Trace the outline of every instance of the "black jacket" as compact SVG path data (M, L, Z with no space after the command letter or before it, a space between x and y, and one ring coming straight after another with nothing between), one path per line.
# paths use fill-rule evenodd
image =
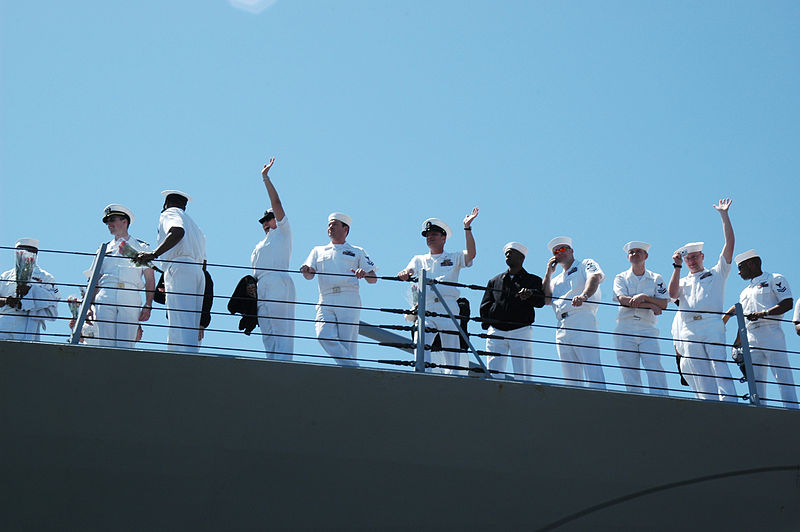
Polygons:
M522 268L513 278L507 271L494 277L488 283L480 307L480 313L483 329L487 329L492 326L499 330L507 331L517 329L529 325L535 321L535 308L540 308L544 306L544 294L542 288L542 278L529 273ZM532 289L534 293L530 298L523 300L515 295L523 288Z
M228 311L232 314L241 314L242 316L238 327L248 336L258 325L258 311L257 307L258 303L257 299L248 295L247 291L248 285L253 285L257 286L257 279L250 275L246 275L238 283L227 305Z

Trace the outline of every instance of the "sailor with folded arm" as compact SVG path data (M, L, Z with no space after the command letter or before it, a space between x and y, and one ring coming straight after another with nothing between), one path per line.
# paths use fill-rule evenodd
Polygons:
M561 236L553 239L548 244L548 250L554 254L547 264L543 285L546 303L552 304L558 323L558 329L556 333L556 344L558 355L562 363L562 371L566 384L606 389L605 379L600 359L596 312L601 298L600 283L606 278L599 265L592 259L575 259L571 237ZM563 270L557 276L552 277L559 264Z
M743 311L758 395L762 399L766 397L766 380L769 367L777 383L785 408L798 408L792 372L786 350L786 343L780 320L784 314L792 309L793 299L789 284L783 275L775 273L767 273L762 270L762 259L756 251L751 249L734 257L740 277L749 282L740 294L739 298ZM735 344L741 343L738 333Z
M317 276L320 296L316 309L316 333L318 340L327 353L341 366L358 367L356 342L358 337L361 300L359 293L359 279L365 279L370 285L377 282L376 272L377 268L364 249L346 242L353 220L346 214L335 212L328 216L328 228L329 244L314 247L300 269L305 279L310 280ZM317 273L338 275L316 275Z
M443 251L448 238L452 237L452 230L445 222L437 218L429 218L422 223L422 235L430 252L420 255L415 255L404 269L398 273L398 279L407 280L414 275L419 277L424 269L428 279L457 283L461 269L471 267L476 254L476 247L471 225L479 212L478 206L473 208L463 221L465 234L466 250L451 252ZM443 349L432 354L430 349L426 349L424 355L425 361L452 366L468 367L468 355L460 350L460 336L444 305L455 315L459 314L458 298L460 293L457 287L439 284L437 287L443 299L444 304L432 289L428 288L426 292L425 310L441 315L434 317L426 317L426 329L431 328L433 332L426 331L424 340L425 346L432 346L437 335ZM467 375L466 370L446 369L437 368L433 372L455 375ZM444 335L438 332L445 331Z
M660 349L657 339L659 332L657 325L657 318L668 305L667 287L661 275L646 269L646 265L650 244L642 241L632 241L622 246L632 267L617 275L614 280L614 298L620 305L614 339L617 350L617 357L627 390L633 392L644 392L645 388L642 384L640 365L645 369L651 394L667 395L666 377L660 359Z
M709 270L704 267L703 241L688 243L673 254L673 271L668 287L669 297L680 301L679 312L683 313L679 330L681 344L684 348L681 359L681 371L698 398L737 402L737 396L726 357L725 325L722 320L725 285L730 272L734 246L734 234L728 211L731 204L731 199L722 199L714 207L721 216L725 243L717 263ZM681 279L680 273L684 260L690 272Z

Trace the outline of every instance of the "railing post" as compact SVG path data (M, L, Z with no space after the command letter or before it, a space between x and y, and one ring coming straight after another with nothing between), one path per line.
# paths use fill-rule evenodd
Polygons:
M431 287L434 292L445 309L456 328L457 331L475 357L480 367L484 371L480 378L491 378L490 372L480 357L463 329L441 294L435 284L432 284Z
M420 273L420 288L418 292L417 317L417 341L415 367L415 372L425 372L425 323L427 288L427 277L426 270L422 269Z
M76 322L69 340L69 344L78 344L80 340L83 325L90 306L94 299L95 291L101 268L105 255L108 244L104 242L101 246L99 251L93 262L89 283L80 308Z
M760 399L757 393L757 388L753 368L750 349L743 310L741 303L735 303L736 314L739 328L739 336L741 344L749 392L749 399L751 404L758 406Z

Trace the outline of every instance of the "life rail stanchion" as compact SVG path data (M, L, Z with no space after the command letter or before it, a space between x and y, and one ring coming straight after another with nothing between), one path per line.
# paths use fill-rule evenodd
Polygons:
M462 339L466 342L471 352L474 354L477 361L482 370L482 374L481 378L492 378L486 366L478 354L468 337L462 329L460 324L456 319L454 315L448 306L445 300L439 291L435 284L431 283L431 287L442 305L444 307Z
M739 327L739 336L741 343L743 357L745 364L745 369L749 392L749 399L751 404L758 406L760 399L758 396L750 349L743 310L741 303L737 302L735 305L737 319Z
M107 242L103 242L93 262L89 283L81 305L77 319L71 335L69 339L69 343L75 345L79 343L84 322L89 309L94 299L94 294L107 247Z
M418 293L417 318L417 340L415 366L415 372L425 372L425 322L426 306L427 284L427 277L426 270L422 269L419 281L420 283L420 289Z

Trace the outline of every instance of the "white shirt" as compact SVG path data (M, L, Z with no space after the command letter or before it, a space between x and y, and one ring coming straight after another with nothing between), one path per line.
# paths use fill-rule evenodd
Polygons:
M141 289L145 288L144 274L145 268L137 266L133 263L131 259L123 255L119 250L119 245L123 241L137 252L142 252L149 251L149 247L147 243L130 236L128 239L115 239L110 241L106 249L106 255L101 266L100 275L98 282L99 287L115 286L119 283L124 283L134 288Z
M749 280L749 284L740 294L739 300L742 305L744 315L764 311L775 306L781 301L792 298L792 294L787 281L781 274L772 274L764 272L761 276ZM747 328L769 325L780 327L780 322L768 319L755 321L745 320ZM777 314L771 317L779 317Z
M426 270L428 278L448 282L458 282L460 269L472 266L472 261L467 262L467 250L455 252L446 252L436 255L427 254L414 256L409 263L405 270L413 270L413 275L419 275L422 270ZM456 286L436 285L443 297L450 298L459 298L460 292ZM433 290L427 289L426 302L433 302L436 296Z
M42 320L53 321L58 315L57 304L60 298L59 290L52 275L41 269L35 264L32 273L29 293L21 299L21 309L13 308L7 305L0 307L0 314L22 314ZM0 297L17 296L16 267L0 274Z
M726 280L731 270L731 266L721 254L718 262L711 270L705 269L696 273L691 273L680 279L678 297L680 304L679 309L684 312L703 311L722 312ZM721 316L707 315L702 315L703 319L721 319ZM691 321L684 318L687 324Z
M661 299L668 299L668 290L661 275L648 270L640 277L636 276L631 268L617 275L614 280L613 290L614 294L613 299L618 302L620 296L632 297L638 294L644 294L650 297ZM657 318L652 309L646 308L634 308L620 305L617 321L635 320L644 323L655 326Z
M795 323L800 323L800 300L799 298L795 305L793 319L792 321Z
M201 264L206 258L206 237L194 221L186 214L184 210L177 207L170 207L160 214L158 230L158 246L165 240L170 228L175 227L180 227L184 229L184 235L174 247L159 257L166 260L181 259L190 259Z
M251 264L253 268L253 276L260 281L262 277L269 275L282 274L274 270L288 270L292 252L292 235L288 217L284 216L282 220L277 222L277 228L269 230L265 238L257 244L251 255Z
M368 256L364 249L345 242L344 244L336 244L330 243L326 245L314 247L303 265L314 268L317 273L327 274L331 273L344 275L317 275L320 293L325 294L334 290L349 291L359 291L359 281L355 276L353 271L360 268L368 272L377 270L376 266Z
M591 297L579 307L574 307L571 302L572 298L583 293L588 277L597 273L600 277L600 282L604 281L605 275L597 263L591 259L575 259L570 267L551 279L552 305L557 319L562 319L562 314L571 312L588 311L596 314L598 305L586 303L601 301L601 291L599 287Z

